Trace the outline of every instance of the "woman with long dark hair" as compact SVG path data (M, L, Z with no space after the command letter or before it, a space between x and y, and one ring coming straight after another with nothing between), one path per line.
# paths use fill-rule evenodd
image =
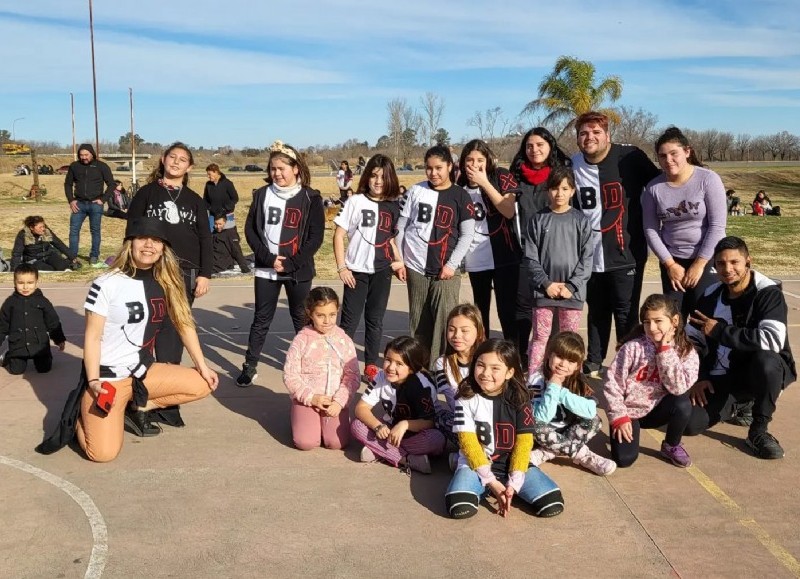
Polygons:
M523 136L518 150L512 161L510 171L517 182L518 189L516 211L517 229L523 253L525 249L527 224L535 213L547 207L549 203L546 184L552 168L558 165L571 166L571 162L568 156L558 145L554 136L545 127L537 127L530 130ZM516 301L517 339L518 348L523 361L523 367L527 367L527 354L532 325L532 303L530 294L529 281L526 276L520 276Z

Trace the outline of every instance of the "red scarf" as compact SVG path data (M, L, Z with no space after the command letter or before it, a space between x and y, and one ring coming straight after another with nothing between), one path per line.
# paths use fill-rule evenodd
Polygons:
M551 170L549 166L544 166L539 169L532 168L527 162L523 162L520 166L521 173L526 182L535 186L539 185L547 180Z

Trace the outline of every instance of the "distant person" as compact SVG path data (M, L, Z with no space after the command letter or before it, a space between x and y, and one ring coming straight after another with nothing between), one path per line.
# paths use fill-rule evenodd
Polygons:
M752 206L753 215L760 216L781 216L781 208L778 206L773 206L769 197L764 190L759 190L753 201Z
M66 341L59 318L52 304L38 287L38 271L34 266L24 263L17 266L13 275L15 291L5 301L0 309L0 346L8 336L8 350L2 359L2 364L10 374L17 375L21 374L26 370L28 360L32 360L38 373L46 373L50 371L53 359L49 343L51 339L63 352Z
M785 452L776 438L767 431L783 389L797 379L797 372L788 337L788 307L780 286L751 267L751 256L744 240L730 236L721 240L714 250L714 264L719 282L709 287L689 319L688 334L700 351L700 378L689 393L694 407L686 434L691 435L703 432L721 421L730 421L740 425L750 425L746 442L756 456L763 459L781 459Z
M352 192L351 186L353 179L353 173L347 160L343 160L340 164L340 167L337 173L336 181L340 192L340 200L342 204L347 200ZM348 189L350 192L348 195Z
M736 190L732 189L728 189L726 192L726 200L728 215L733 216L739 216L743 214L743 211L741 207L741 201L739 197L735 195Z
M357 175L361 175L366 167L367 161L364 156L359 156L358 159L356 167L356 173Z
M211 163L206 168L208 180L205 186L203 197L208 206L209 214L212 218L211 227L212 231L214 227L213 221L215 216L222 214L226 214L226 220L225 229L230 229L236 227L234 212L239 199L236 189L232 181L227 178L216 163Z
M230 229L225 228L227 221L227 214L223 212L214 217L214 229L212 233L214 266L213 267L213 274L218 274L223 271L232 269L234 264L238 264L240 269L243 274L249 274L251 270L250 265L244 257L241 248L239 235L236 228Z
M598 377L609 346L612 316L615 324L617 344L635 326L639 304L648 249L642 224L641 196L646 184L659 175L659 171L645 153L635 146L611 143L607 116L597 112L590 112L577 117L575 124L579 152L572 157L577 189L576 204L590 220L593 232L594 249L592 274L587 284L587 300L588 352L584 370L589 376Z
M69 240L70 253L78 256L81 227L85 219L89 218L92 241L89 256L91 266L101 268L106 267L105 263L99 259L101 240L101 226L104 204L113 192L116 185L111 171L107 164L97 159L93 147L89 144L81 144L78 149L79 160L70 164L65 180L65 194L71 210Z
M670 127L656 140L656 151L663 173L649 182L642 197L643 224L648 246L660 262L662 292L676 301L684 321L693 310L708 286L717 281L713 266L714 247L725 235L727 220L727 205L724 186L721 179L715 172L702 166L688 140L678 128Z
M62 271L80 268L80 263L77 258L52 230L48 228L42 216L27 216L24 221L24 226L16 236L12 251L11 266L12 270L23 263L31 265L39 271Z
M115 180L115 187L108 199L108 208L104 214L108 217L123 219L127 219L127 214L130 203L130 196L129 196L120 180Z

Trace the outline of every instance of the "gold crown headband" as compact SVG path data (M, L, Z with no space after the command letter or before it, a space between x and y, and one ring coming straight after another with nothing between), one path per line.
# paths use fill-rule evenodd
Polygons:
M297 157L295 151L283 144L283 142L277 139L269 148L270 153L280 153L285 155L296 161L297 161Z

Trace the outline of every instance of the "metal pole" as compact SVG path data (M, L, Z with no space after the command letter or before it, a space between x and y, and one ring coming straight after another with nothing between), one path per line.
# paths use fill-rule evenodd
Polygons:
M22 117L20 118L14 119L12 123L12 133L11 137L13 142L15 139L15 125L17 121L23 120L26 118Z
M136 181L136 161L135 152L136 148L134 120L134 116L133 93L132 88L129 88L130 106L131 143L131 160L132 182L132 189L135 188Z
M96 158L100 158L99 135L98 115L97 94L96 72L95 63L95 55L93 29L93 19L92 0L89 0L89 17L90 29L91 51L92 69L93 87L94 107L95 129L95 146Z
M77 158L76 142L75 125L74 95L70 92L71 110L71 116L72 138L72 147L73 159Z

